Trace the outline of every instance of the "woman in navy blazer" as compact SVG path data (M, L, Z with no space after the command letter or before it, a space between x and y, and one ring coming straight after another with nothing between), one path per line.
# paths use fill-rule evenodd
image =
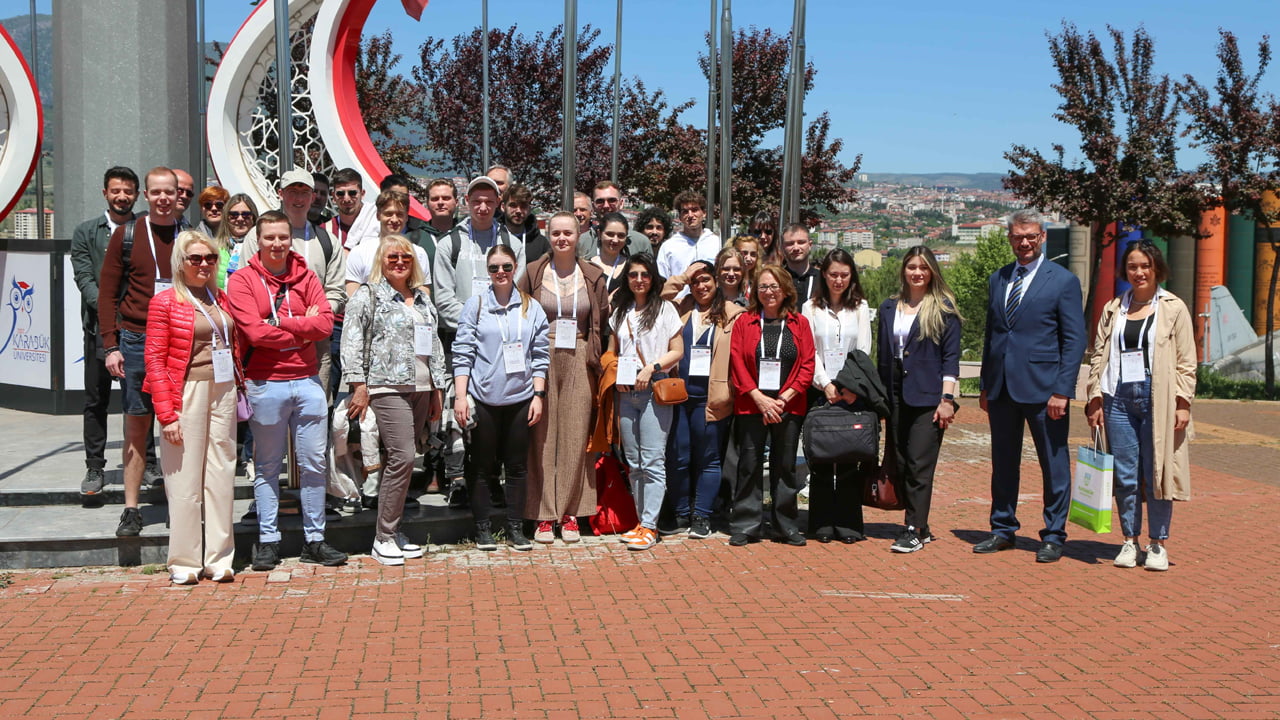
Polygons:
M945 429L953 422L958 406L953 399L958 387L961 322L954 295L942 276L934 254L925 246L914 246L905 254L900 276L901 286L898 294L882 303L879 309L877 363L882 382L890 396L890 413L886 453L892 452L905 492L905 527L891 547L894 552L911 553L934 539L928 524L933 477Z

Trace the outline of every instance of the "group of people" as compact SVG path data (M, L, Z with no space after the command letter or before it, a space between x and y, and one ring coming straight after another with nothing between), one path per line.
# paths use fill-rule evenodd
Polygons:
M392 566L424 553L400 528L416 457L443 438L443 473L451 504L471 507L477 549L497 550L496 532L514 549L581 540L580 520L598 512L595 450L615 451L626 468L638 523L618 536L631 550L649 550L670 534L709 538L715 513L726 514L730 546L772 538L791 545L864 539L861 499L868 464L810 464L808 526L800 525L797 453L806 413L820 404L874 410L886 420L885 462L900 478L907 512L891 551L913 553L934 539L928 517L942 436L956 417L962 316L931 250L918 245L904 256L898 291L872 312L852 257L839 247L812 264L808 227L782 227L765 212L727 243L707 228L703 196L683 192L674 201L679 226L660 208L647 208L631 228L616 184L605 180L541 225L532 215L530 193L500 165L466 185L467 218L457 222L458 190L446 179L426 187L428 222L408 216L410 180L389 175L374 203L365 203L360 172L342 169L331 177L294 170L280 178L280 209L261 212L249 197L211 186L200 193L201 221L192 229L182 217L195 192L187 174L160 166L145 174L146 216L132 215L139 179L127 168L111 168L103 179L107 213L79 226L72 256L85 307L87 471L81 493L101 494L106 403L112 376L125 388L125 504L117 535L138 535L142 525L138 505L154 418L160 423L159 462L171 520L169 567L173 583L232 580L232 479L251 443L258 536L251 566L266 571L280 562L280 472L287 456L296 464L304 538L301 561L336 566L348 557L324 541L329 432L334 407L354 425L374 419L383 461L376 451L356 504L378 510L371 557ZM1066 400L1073 396L1084 340L1079 283L1043 256L1043 222L1023 210L1010 220L1010 243L1019 261L992 276L981 398L993 428L992 536L973 548L983 554L1013 547L1023 422L1029 422L1045 475L1045 525L1037 560L1049 562L1061 555L1069 490ZM1187 381L1185 305L1157 286L1166 271L1157 248L1137 244L1126 256L1125 273L1135 289L1104 311L1090 373L1088 423L1106 426L1117 460L1117 488L1126 540L1117 565L1134 565L1144 501L1152 518L1145 566L1159 570L1173 500L1187 498L1185 433L1194 386L1194 350ZM766 462L771 503L763 502Z

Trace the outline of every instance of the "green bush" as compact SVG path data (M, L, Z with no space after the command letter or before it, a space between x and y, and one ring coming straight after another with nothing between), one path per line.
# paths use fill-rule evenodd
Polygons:
M1280 400L1280 392L1267 393L1264 383L1252 381L1232 380L1218 374L1204 366L1199 366L1197 370L1197 381L1196 394L1197 398L1220 399L1274 400Z

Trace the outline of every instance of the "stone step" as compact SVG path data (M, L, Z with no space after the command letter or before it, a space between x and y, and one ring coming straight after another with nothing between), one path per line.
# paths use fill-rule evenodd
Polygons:
M107 474L103 492L91 499L80 495L78 477L74 486L17 487L12 485L0 488L0 507L43 506L80 506L99 507L105 505L122 505L124 501L124 489L119 479L120 472L116 471L114 481L111 472ZM166 501L163 487L144 487L140 496L141 502L145 504L162 504ZM236 478L234 491L236 499L251 499L253 495L252 479Z
M63 505L20 506L0 507L0 569L51 568L55 567L161 565L166 562L169 535L166 505L142 505L144 527L141 536L121 538L114 536L120 514L114 506L91 508ZM406 509L400 529L413 541L425 545L450 545L472 536L475 525L469 510L447 508L443 495L420 495L418 506ZM349 554L368 554L372 544L377 514L373 509L351 515L327 514L326 542ZM236 557L237 568L248 564L257 537L257 521L243 519L251 500L237 499L234 504ZM296 508L288 512L288 502L279 520L283 537L280 548L282 556L298 556L302 548L302 524ZM495 528L504 520L495 514Z

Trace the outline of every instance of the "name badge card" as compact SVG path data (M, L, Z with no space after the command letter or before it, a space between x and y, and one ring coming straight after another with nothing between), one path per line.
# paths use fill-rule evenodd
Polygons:
M840 350L825 350L823 354L824 367L827 373L832 379L840 372L844 365L846 353Z
M154 282L154 288L153 295L158 295L164 291L172 288L172 279L156 279Z
M763 391L778 391L781 387L781 370L782 364L780 360L761 359L759 362L759 372L760 378L759 385L759 389Z
M1143 354L1141 350L1131 350L1121 352L1121 376L1120 381L1123 383L1145 381L1147 378Z
M693 346L691 350L689 372L690 376L701 377L708 377L710 373L711 363L711 348L697 346Z
M218 383L231 382L234 378L234 365L231 350L226 348L214 349L212 352L212 362L214 374L214 381Z
M560 318L555 321L555 331L554 348L559 349L575 349L578 329L578 325L577 321L571 318Z
M640 359L636 356L620 356L618 360L616 381L616 385L623 386L631 386L635 385L640 366Z
M414 329L414 340L415 354L421 356L431 356L434 342L432 326L429 324L415 324Z
M503 344L503 353L505 368L507 374L514 374L523 373L526 367L524 345L522 341L517 340L509 342Z

